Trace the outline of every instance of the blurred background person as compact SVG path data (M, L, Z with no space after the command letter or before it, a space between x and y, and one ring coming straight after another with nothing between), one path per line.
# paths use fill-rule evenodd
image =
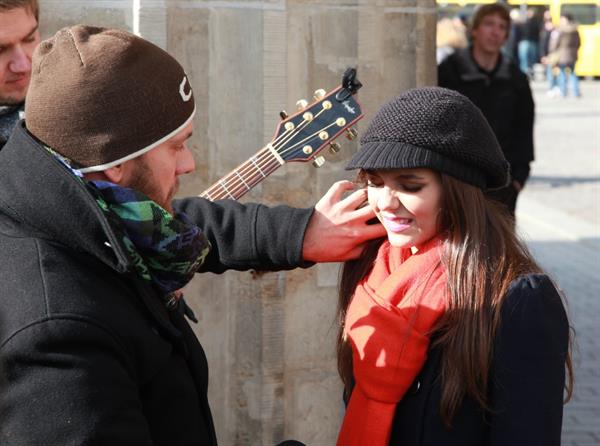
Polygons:
M523 21L521 15L519 8L514 8L510 10L510 21L511 21L509 33L507 40L503 48L503 52L510 57L515 61L519 61L518 50L518 44L521 37Z
M452 54L455 50L465 48L468 46L465 27L460 19L453 19L446 17L439 20L437 24L436 45L436 60L438 65L447 57Z
M551 48L556 48L559 33L552 21L551 15L549 10L546 10L543 15L543 26L540 32L540 44L539 48L540 52L540 59L545 68L545 74L548 85L547 95L554 96L558 94L557 67L557 53L552 51Z
M540 32L540 22L533 9L529 8L527 11L526 18L521 27L521 34L518 46L519 66L522 72L529 76L531 78L533 75L533 65L538 62L539 58L538 52Z
M574 68L577 61L578 53L581 41L577 26L574 22L571 14L565 13L561 15L556 44L557 61L559 70L558 77L558 84L561 96L566 97L568 93L567 84L571 84L572 93L574 97L581 97L579 85L579 80L575 72Z

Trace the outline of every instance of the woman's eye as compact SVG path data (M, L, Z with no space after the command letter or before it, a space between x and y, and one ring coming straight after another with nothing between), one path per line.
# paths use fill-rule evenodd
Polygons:
M403 188L405 191L410 192L419 192L424 187L421 185L404 185Z

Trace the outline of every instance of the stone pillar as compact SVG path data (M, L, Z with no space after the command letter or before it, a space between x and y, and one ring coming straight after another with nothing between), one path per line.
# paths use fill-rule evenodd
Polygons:
M166 7L167 0L131 0L132 20L132 27L131 31L151 41L165 50L167 46L168 35Z
M135 30L173 54L184 66L190 78L197 103L194 134L191 144L198 170L183 180L181 195L196 195L254 154L272 138L281 108L292 112L297 98L310 99L315 88L330 89L338 85L346 66L357 66L359 79L365 84L358 96L367 117L358 125L359 134L381 104L410 87L435 84L435 4L433 0L278 0L249 1L231 0L143 0L81 1L41 0L43 33L46 37L62 26L82 22ZM287 438L296 438L311 446L334 445L342 414L341 385L336 371L335 350L338 264L326 264L303 270L254 275L249 272L231 272L221 275L201 274L188 286L185 296L200 320L194 329L206 351L210 367L209 395L220 445L270 445ZM283 203L301 207L313 205L335 180L353 177L342 169L358 143L341 141L343 149L318 171L306 163L291 163L283 166L241 200L273 205Z
M60 0L38 0L40 8L40 31L43 39L49 37L55 33L58 29L80 23L92 24L99 26L114 27L133 31L133 9L132 0L102 0L98 1L80 0L72 0L68 1Z

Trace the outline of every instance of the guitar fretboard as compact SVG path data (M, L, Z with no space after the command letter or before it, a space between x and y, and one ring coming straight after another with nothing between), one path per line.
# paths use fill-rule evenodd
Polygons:
M283 164L268 146L266 146L245 162L215 183L198 196L213 201L221 199L238 199L263 180L270 174Z

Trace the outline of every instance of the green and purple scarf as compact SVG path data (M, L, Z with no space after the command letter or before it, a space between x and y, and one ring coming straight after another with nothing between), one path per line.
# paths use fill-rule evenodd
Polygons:
M81 181L92 195L126 249L138 276L156 288L162 295L167 305L175 303L181 296L180 290L190 281L205 259L210 250L210 244L200 228L193 224L183 212L173 215L141 192L106 181L86 181L78 170L72 168L69 161L51 149L45 147Z
M204 261L210 249L209 243L200 229L190 221L184 213L172 215L145 195L135 190L104 181L88 181L87 185L99 206L112 224L120 229L122 241L128 252L136 271L141 278L154 284L163 294L168 295L170 299L174 297L173 293L187 284Z

